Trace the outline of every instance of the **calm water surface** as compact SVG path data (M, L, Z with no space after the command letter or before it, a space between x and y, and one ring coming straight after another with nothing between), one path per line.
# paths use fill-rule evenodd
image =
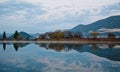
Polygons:
M0 72L120 72L120 44L46 44L44 43L38 44L30 43L32 44L26 43L27 44L19 43L14 43L16 44L9 43L5 44L7 43L2 44L1 42L0 47Z

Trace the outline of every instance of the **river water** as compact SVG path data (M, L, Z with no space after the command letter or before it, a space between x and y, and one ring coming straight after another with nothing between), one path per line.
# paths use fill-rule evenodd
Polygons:
M5 43L1 43L0 46L0 72L120 72L120 44L64 44L40 43Z

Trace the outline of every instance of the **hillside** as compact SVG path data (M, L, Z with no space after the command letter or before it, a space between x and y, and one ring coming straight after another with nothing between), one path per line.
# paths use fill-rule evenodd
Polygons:
M32 36L25 32L22 31L18 33L25 39L31 39L32 37ZM8 38L13 38L15 36L12 35Z
M87 35L90 31L96 31L104 28L105 29L120 29L120 15L116 15L118 16L112 16L105 19L99 20L93 23L87 25L83 25L81 24L71 29L72 32L76 32L79 31L83 33L85 34L83 35ZM119 30L118 32L120 32Z
M23 32L19 32L19 34L23 36L23 38L27 39L28 38L32 38L32 36L27 33L22 31Z

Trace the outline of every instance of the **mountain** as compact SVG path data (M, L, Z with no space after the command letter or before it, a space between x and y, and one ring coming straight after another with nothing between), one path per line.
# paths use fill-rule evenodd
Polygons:
M27 39L28 38L32 38L32 36L27 33L22 31L23 32L19 32L20 35L24 37L23 38Z
M29 39L27 38L31 39L32 37L32 36L25 32L22 31L18 33L25 39ZM12 35L8 38L13 38L15 36L13 35Z
M28 33L34 38L38 38L40 34L41 33Z
M113 16L100 20L97 21L87 25L83 25L81 24L71 29L70 31L75 32L79 31L83 33L85 34L83 35L88 35L90 31L96 31L100 29L104 29L102 28L107 29L115 29L113 28L118 29L120 29L120 15L116 15L118 16ZM120 32L119 30L118 32Z

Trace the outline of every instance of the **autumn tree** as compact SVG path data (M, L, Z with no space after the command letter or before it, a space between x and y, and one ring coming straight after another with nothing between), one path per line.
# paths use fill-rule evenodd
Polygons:
M63 34L61 30L56 30L55 32L57 40L58 39L62 39L63 38Z
M91 35L94 39L95 37L96 39L99 34L99 32L93 31L92 33L91 31Z

